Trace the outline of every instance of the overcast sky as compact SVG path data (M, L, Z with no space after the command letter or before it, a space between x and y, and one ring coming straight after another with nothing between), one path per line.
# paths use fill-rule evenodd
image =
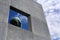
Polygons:
M37 0L37 1L40 5L41 3L44 10L44 14L45 14L48 26L51 36L52 40L60 40L60 0Z

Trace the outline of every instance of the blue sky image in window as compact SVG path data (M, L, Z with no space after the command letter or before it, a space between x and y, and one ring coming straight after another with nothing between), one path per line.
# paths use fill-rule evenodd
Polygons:
M11 19L16 18L20 20L21 22L21 28L27 30L28 30L28 17L27 17L23 15L18 12L14 11L15 10L10 9L8 21L9 24L11 20Z

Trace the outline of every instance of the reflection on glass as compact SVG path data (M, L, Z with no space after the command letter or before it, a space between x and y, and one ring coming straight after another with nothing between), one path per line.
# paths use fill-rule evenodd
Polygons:
M11 9L10 9L8 22L9 23L16 26L21 27L23 29L28 30L28 17L25 16ZM21 13L22 13L22 12L21 11Z

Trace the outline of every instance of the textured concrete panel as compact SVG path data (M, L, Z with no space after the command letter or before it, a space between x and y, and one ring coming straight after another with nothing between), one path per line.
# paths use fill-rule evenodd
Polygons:
M8 2L8 0L0 0L0 40L6 40L6 35L7 35L7 28L8 28L8 25L7 22L8 22L9 4L10 2ZM10 1L10 0L9 1Z
M9 0L0 0L0 39L3 40L50 40L50 37L48 29L44 16L42 8L42 6L38 4L37 3L32 1L33 0L11 0L13 1ZM32 23L31 22L32 26L32 32L31 32L24 30L21 29L12 25L8 24L8 20L9 14L10 5L14 6L12 7L16 7L16 8L21 10L31 15L31 21Z
M23 33L22 35L22 30L14 26L9 24L8 27L7 38L6 40L22 40L23 36L22 38Z
M0 0L1 3L9 5L8 4L10 5L11 1L12 0Z
M8 3L3 3L3 1L0 1L0 22L2 22L2 21L7 23L8 21L9 9L10 6L9 5L8 1L5 1Z
M29 32L25 30L23 30L20 28L9 24L8 26L7 39L8 40L29 40L33 39L33 33L31 32Z
M34 31L34 33L41 36L47 37L48 35L48 39L50 37L49 32L47 28L47 24L43 22L44 21L37 19L39 18L31 17L33 18L32 21L34 29L33 27Z
M22 29L12 25L8 24L2 22L1 24L0 22L0 39L3 40L50 40L47 38L42 36L36 35L33 33L29 31L23 30ZM4 29L4 30L3 31L3 29Z
M8 25L6 23L2 22L0 22L0 40L6 40L7 30Z
M36 35L33 33L29 31L24 30L20 28L9 24L8 27L7 38L6 36L7 39L5 40L50 40L48 39L47 38L42 36Z
M17 7L16 8L28 13L29 14L31 15L32 28L32 30L34 34L46 37L48 36L49 39L50 37L48 29L45 18L43 13L42 6L36 3L31 0L12 0L11 6L12 4L13 7ZM19 5L18 6L18 4L19 4Z

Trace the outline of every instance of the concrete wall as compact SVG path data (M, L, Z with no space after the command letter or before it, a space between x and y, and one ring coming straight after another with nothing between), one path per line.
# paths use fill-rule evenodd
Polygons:
M8 31L7 35L6 40L50 40L50 39L42 36L36 35L29 31L23 30L15 26L9 24L8 27Z
M9 6L11 2L11 0L10 1L8 0L0 0L0 40L6 40L7 31L8 25L7 23L8 19L9 7Z
M42 6L31 0L12 0L12 1L11 0L0 0L0 26L1 28L0 28L0 38L1 40L10 40L13 39L13 40L17 40L17 39L20 40L21 39L21 40L40 40L41 39L41 40L50 40L50 35L49 35L48 27L47 27L47 24L44 17L43 10L42 10ZM32 22L32 32L28 32L21 29L20 31L19 28L16 28L16 27L12 28L13 26L11 27L11 25L10 24L8 24L9 9L11 4L12 6L16 7L17 9L19 9L31 15L31 22ZM10 30L15 30L16 31L10 32ZM16 35L17 37L14 36ZM16 33L16 32L18 32ZM13 34L15 34L13 35ZM32 36L32 35L34 35ZM11 28L10 27L11 27ZM15 29L14 28L15 28ZM14 38L13 38L14 37ZM6 38L7 38L7 39Z

